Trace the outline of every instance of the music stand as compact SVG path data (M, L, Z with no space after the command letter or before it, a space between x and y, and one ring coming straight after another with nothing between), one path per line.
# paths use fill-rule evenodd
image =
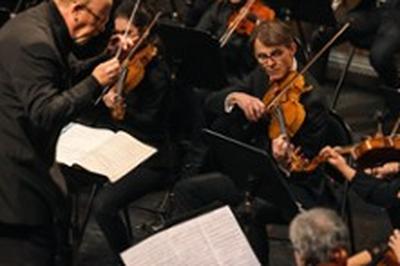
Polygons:
M184 78L185 84L192 85L200 88L215 89L219 89L225 85L226 79L225 69L218 40L206 32L170 23L163 22L158 24L156 30L166 49L166 56L168 61L172 64L177 67L177 73L180 77Z
M218 169L224 174L230 177L238 187L243 188L248 187L248 178L258 177L269 184L263 191L264 195L257 195L278 207L286 217L293 217L300 211L294 196L291 192L288 184L282 174L277 168L276 164L267 152L208 129L203 129L209 142L213 158L216 161Z

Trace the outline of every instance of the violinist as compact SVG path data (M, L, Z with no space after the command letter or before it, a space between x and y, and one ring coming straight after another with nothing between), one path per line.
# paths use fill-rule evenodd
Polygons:
M166 128L164 122L168 107L166 99L168 92L168 69L158 50L146 67L143 80L131 91L125 94L126 113L122 121L114 121L108 108L112 109L115 101L116 92L113 87L103 98L106 109L98 123L115 129L121 129L131 134L142 141L157 148L158 153L122 178L118 182L105 184L96 197L94 204L94 214L97 221L118 261L118 254L133 243L129 241L126 228L119 215L120 210L145 194L163 186L167 180L168 157L166 157ZM143 31L147 27L153 16L144 5L140 5L131 25L129 20L136 1L122 1L115 13L115 25L114 34L111 38L110 45L114 50L121 45L123 49L121 54L122 58L133 47ZM123 33L127 30L126 41ZM143 47L148 47L146 42ZM142 46L137 52L140 53Z
M296 266L345 266L348 254L349 246L349 234L345 223L334 211L322 208L313 208L315 209L308 210L296 216L290 224L289 231L289 237L293 247Z
M310 76L306 76L306 84L313 84L314 89L306 91L301 97L301 101L307 113L304 122L289 142L287 137L282 135L271 139L268 133L268 119L269 115L265 113L266 107L262 100L265 93L269 91L271 84L282 81L298 68L295 57L296 48L290 28L281 21L274 20L261 23L255 31L255 36L253 40L254 55L259 63L258 67L244 79L220 91L211 94L206 101L207 108L220 115L212 127L216 131L270 152L279 163L283 172L290 174L286 168L288 160L286 155L289 147L293 144L302 147L303 153L312 156L318 154L320 148L326 145L328 113L323 98L318 91L317 85ZM234 207L238 207L243 200L243 188L237 188L229 177L219 174L208 173L222 171L213 163L212 154L203 161L204 167L199 171L200 175L178 182L174 191L179 206L183 211L202 207L214 201L221 201ZM330 192L326 179L321 176L318 170L309 174L303 175L291 174L288 181L299 204L303 208L310 208L316 206L331 206L336 204ZM272 223L287 223L293 218L271 203L268 204L254 215L247 236L253 248L261 263L268 264L268 241L265 229L265 224ZM264 183L258 187L256 196L263 197L263 186L269 186Z
M357 170L350 166L338 151L330 147L325 147L320 154L326 157L329 163L339 170L347 180L351 182L352 187L357 194L367 202L381 207L386 208L390 219L394 228L400 228L400 180L399 176L400 170L400 162L390 162L378 167L371 169L366 169L365 171Z
M230 38L222 49L222 53L226 69L228 79L235 77L238 78L242 78L252 70L257 65L251 53L249 38L252 32L240 32L236 29ZM228 31L229 25L237 16L248 0L224 0L222 1L215 1L208 10L204 13L196 27L196 29L202 30L207 32L219 39ZM262 21L273 19L275 15L274 11L265 5L259 0L255 1L263 10L266 9L266 18L259 18L249 13L243 20L245 22L250 20L255 25Z

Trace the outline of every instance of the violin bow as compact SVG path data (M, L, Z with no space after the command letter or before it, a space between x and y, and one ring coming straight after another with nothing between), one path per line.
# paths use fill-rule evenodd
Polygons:
M158 12L154 17L145 30L142 35L139 39L136 44L129 52L123 63L123 67L126 67L133 56L144 41L148 36L149 35L152 28L153 28L160 17L162 13L163 12Z
M398 130L400 126L400 114L396 121L392 130L390 134L390 137L394 137Z
M128 32L129 32L129 28L131 25L136 14L141 1L142 0L137 0L134 7L133 8L127 25L124 31L123 39L127 38ZM112 87L112 85L109 85L103 89L100 95L96 100L94 104L95 105L96 105L101 101L104 96ZM122 51L122 46L119 46L117 51L115 55L114 54L114 58L119 58ZM126 75L126 72L125 74L121 73L122 75ZM118 81L119 83L119 78Z
M134 18L136 14L141 1L142 0L137 0L134 7L132 11L127 25L124 32L123 39L126 39L129 31L129 29L132 24ZM122 46L119 46L117 51L114 57L117 58L119 58L122 52Z
M232 35L235 30L239 25L241 21L245 18L249 11L251 6L255 3L256 0L248 0L245 5L241 8L237 17L230 23L229 24L227 29L224 33L219 40L220 46L220 48L224 47Z
M128 67L130 60L134 55L138 49L150 33L151 30L154 26L160 17L162 12L158 12L143 33L135 45L129 52L127 56L124 60L122 64L122 68L121 73L116 84L117 86L117 95L122 95L126 78L128 71Z
M339 30L314 56L304 67L301 71L296 74L281 91L271 102L266 108L266 110L270 110L273 106L275 106L280 99L282 97L283 97L292 85L295 80L300 76L304 74L321 56L339 37L350 27L350 22L346 22Z

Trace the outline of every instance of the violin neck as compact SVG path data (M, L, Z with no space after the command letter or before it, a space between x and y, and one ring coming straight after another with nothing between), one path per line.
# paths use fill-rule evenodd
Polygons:
M279 124L279 126L281 134L288 136L287 129L286 130L285 120L282 109L281 110L280 106L279 106L275 108L275 114L278 120Z

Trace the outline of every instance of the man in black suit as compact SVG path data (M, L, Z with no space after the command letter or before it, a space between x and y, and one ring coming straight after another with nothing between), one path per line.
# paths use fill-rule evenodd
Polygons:
M64 225L68 219L65 197L49 172L55 160L55 144L62 128L84 110L92 105L94 100L101 93L101 88L112 83L118 76L120 65L117 59L112 59L96 66L91 74L75 85L70 85L74 69L67 61L75 47L85 44L93 37L103 31L109 16L112 0L55 0L43 3L18 15L15 19L10 20L0 31L0 122L0 166L0 265L55 265L56 251L59 240L65 245L65 239L60 235L65 235Z
M317 154L327 141L329 115L322 98L319 94L317 86L309 76L305 77L306 83L315 85L312 90L305 90L300 100L306 111L305 119L300 128L292 137L290 141L284 134L270 138L267 131L268 125L265 112L266 106L262 99L272 84L280 83L297 70L297 64L295 59L296 47L290 30L287 25L279 21L262 22L256 30L253 42L254 54L259 66L243 80L221 91L216 92L210 95L206 102L207 108L220 114L221 118L217 119L214 125L214 129L224 134L262 149L270 151L278 163L283 173L289 177L288 182L297 202L301 208L310 208L316 206L332 206L334 201L326 183L327 179L322 177L322 173L319 169L311 173L289 173L291 146L300 147L306 157L311 158ZM238 206L243 200L243 188L238 188L229 177L219 174L205 174L184 180L178 183L175 188L175 193L179 209L185 211L202 207L215 201L221 201L232 206ZM251 244L261 262L268 264L268 241L265 228L265 223L288 223L293 217L273 204L268 203L261 209L256 211L255 215L251 221L247 221L248 229L246 233ZM254 194L268 200L265 190L268 184L263 181L254 189ZM206 160L202 172L221 171L218 167L213 166L212 153L211 160Z

